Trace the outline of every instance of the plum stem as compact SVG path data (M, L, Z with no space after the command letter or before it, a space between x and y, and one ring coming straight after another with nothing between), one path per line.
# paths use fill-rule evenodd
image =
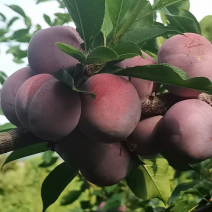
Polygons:
M18 128L10 130L9 131L0 133L0 154L2 154L19 149L38 143L45 142L47 143L48 141L40 139L35 136L30 132L22 127L18 127ZM169 93L164 93L166 94L155 95L151 95L141 99L141 110L142 112L141 119L147 118L159 115L164 115L169 108L176 103L185 99L186 98L179 97ZM212 95L206 94L207 93L203 93L199 95L198 99L205 102L211 106L212 106Z

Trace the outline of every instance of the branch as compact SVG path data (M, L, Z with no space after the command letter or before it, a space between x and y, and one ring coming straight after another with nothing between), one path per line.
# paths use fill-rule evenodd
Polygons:
M19 149L38 143L44 142L48 142L45 140L43 140L33 135L33 134L22 127L20 127L6 132L0 133L0 154L2 154ZM164 115L171 106L180 101L184 100L184 98L180 97L174 95L169 93L164 93L166 94L157 95L155 96L154 94L150 96L146 97L141 100L142 106L141 108L142 112L141 119L142 119L159 115ZM197 98L205 102L211 106L212 106L212 95L210 95L203 93Z

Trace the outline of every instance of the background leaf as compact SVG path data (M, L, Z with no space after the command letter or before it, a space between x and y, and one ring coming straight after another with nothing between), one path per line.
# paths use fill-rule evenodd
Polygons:
M43 212L52 204L54 203L65 188L74 178L77 174L78 173L78 169L74 167L69 165L64 162L65 163L63 163L59 165L47 176L42 185L41 191L41 195L43 203Z
M154 11L155 10L159 10L163 8L182 1L184 0L157 0L153 6Z
M17 5L5 5L7 6L17 13L21 15L22 17L26 18L26 15L22 8Z

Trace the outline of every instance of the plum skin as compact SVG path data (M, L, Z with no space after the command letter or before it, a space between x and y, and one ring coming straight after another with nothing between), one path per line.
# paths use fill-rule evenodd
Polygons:
M212 157L212 141L212 108L206 103L196 99L189 99L177 103L169 109L165 115L162 119L159 124L159 129L160 137L164 151L169 153L174 158L185 163L197 163Z
M153 92L157 92L158 88L159 88L159 84L154 82L142 79L136 78L131 78L130 81L136 89L138 93L140 99L146 96L148 96L152 94ZM116 65L122 68L128 68L138 66L151 65L156 64L156 61L150 56L146 53L142 51L142 54L147 57L145 59L140 56L136 56L132 58L126 59ZM124 77L127 79L128 79L128 77Z
M109 186L113 185L117 183L126 177L130 170L132 166L133 161L133 157L124 143L122 143L118 142L118 143L109 144L109 149L106 153L103 159L97 164L86 169L80 169L81 174L85 177L85 179L94 184L100 186Z
M3 85L1 92L1 107L3 112L6 117L10 122L18 127L22 125L21 124L16 114L15 107L15 98L19 89L24 82L28 79L33 76L33 72L32 74L30 67L25 67L17 71L7 78Z
M53 74L57 71L61 69L68 69L75 68L75 66L78 62L76 59L66 54L59 49L55 44L55 43L59 42L68 44L82 51L81 46L82 41L79 35L74 28L67 26L56 26L45 29L43 29L34 34L30 41L28 51L28 60L31 68L34 74L39 74L44 73Z
M176 35L166 40L159 50L158 55L158 63L167 63L177 67L183 70L191 77L207 77L212 81L211 63L212 59L212 45L207 39L200 35L192 33L184 33L184 35ZM172 86L166 86L169 91L176 95L191 98L196 97L201 93L195 90L183 88Z
M158 124L162 117L163 116L153 116L155 117L148 118L143 120L139 122L135 129L130 136L126 139L129 143L130 144L130 148L137 154L139 155L146 156L152 155L160 152L161 147L160 140L158 134Z
M104 156L108 150L109 148L109 144L106 144L92 141L89 139L76 127L76 129L69 135L62 139L56 144L55 149L56 151L64 161L71 165L81 169L82 168L89 168L89 167L94 165L100 161Z
M42 139L49 140L58 140L66 136L72 132L77 125L80 117L81 111L81 104L79 94L71 89L71 88L60 82L52 76L47 74L41 74L33 77L28 80L22 85L17 94L16 99L16 112L21 123L23 123L23 126L38 137Z
M89 94L81 94L82 110L80 119L79 126L82 132L88 137L93 140L98 142L109 143L119 142L129 136L136 126L140 119L141 111L141 103L139 99L138 95L135 89L130 82L125 79L121 77L110 74L98 74L89 78L83 85L83 90L96 93L96 97L94 100Z

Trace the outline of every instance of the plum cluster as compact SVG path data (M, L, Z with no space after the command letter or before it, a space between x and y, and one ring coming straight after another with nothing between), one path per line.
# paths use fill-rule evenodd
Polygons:
M79 168L82 175L89 181L97 185L106 186L115 184L127 176L130 170L136 154L144 156L152 155L161 152L168 152L174 158L178 158L188 163L195 163L206 159L212 156L211 146L212 132L212 122L208 121L212 115L212 107L197 99L199 93L195 91L167 85L168 90L174 94L183 96L188 99L174 105L164 116L157 116L142 120L141 99L157 91L160 85L143 79L122 77L111 74L103 73L92 76L80 85L81 89L88 93L78 93L52 76L57 71L61 69L71 70L77 65L78 61L62 52L55 44L57 42L66 43L82 51L81 45L83 41L74 28L66 26L58 26L38 31L32 38L29 44L28 55L29 66L17 71L6 80L1 91L1 106L4 113L10 122L17 126L22 126L41 139L56 142L55 150L66 162ZM205 76L212 80L212 74L210 74L210 51L212 51L210 42L201 36L190 33L183 35L176 35L166 41L161 48L158 54L158 63L169 63L186 71L190 77ZM138 56L121 61L116 65L122 68L155 64L155 60L143 52L147 59ZM89 92L96 93L96 98L92 97Z

